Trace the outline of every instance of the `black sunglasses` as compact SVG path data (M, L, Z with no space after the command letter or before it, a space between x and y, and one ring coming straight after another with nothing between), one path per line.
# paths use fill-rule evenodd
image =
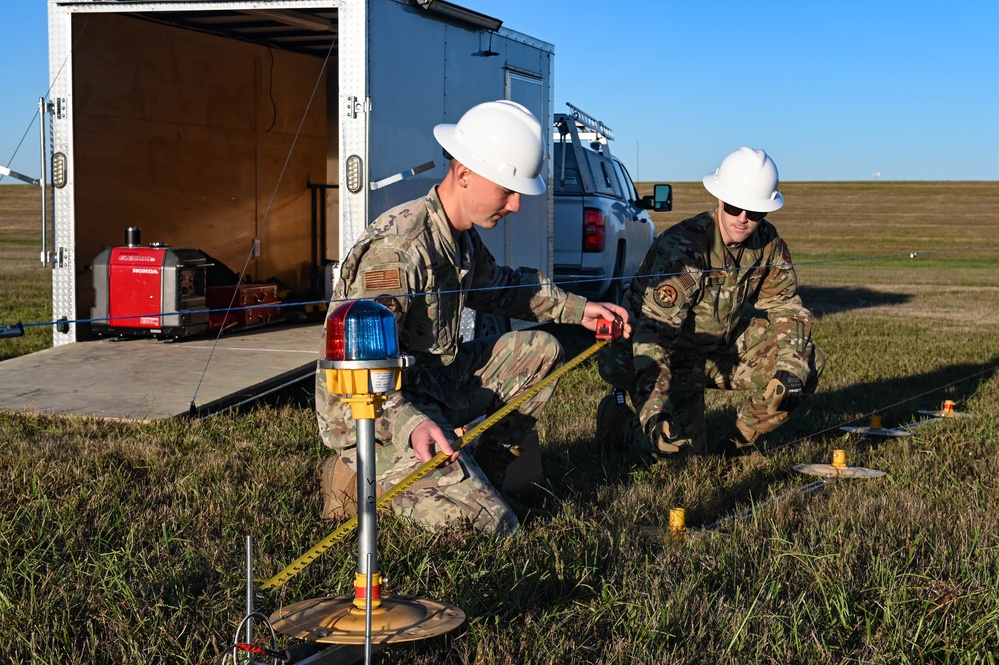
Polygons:
M740 216L744 211L748 220L754 222L759 222L765 217L766 213L751 211L736 207L725 202L724 207L725 212L730 215L736 217Z

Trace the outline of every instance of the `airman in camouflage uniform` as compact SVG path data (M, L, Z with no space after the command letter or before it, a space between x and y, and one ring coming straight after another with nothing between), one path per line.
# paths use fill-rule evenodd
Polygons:
M450 454L450 463L440 467L394 499L394 511L429 526L464 520L497 534L509 534L518 526L518 519L496 487L501 482L495 474L489 478L480 463L499 475L512 457L508 451L529 435L555 387L554 382L482 434L477 442L474 456L453 452L454 430L492 412L557 369L563 363L563 349L551 334L529 330L465 342L459 341L459 320L464 307L526 320L581 324L594 330L599 318L627 317L617 305L593 303L555 287L536 269L499 267L474 227L492 228L504 215L519 210L520 189L530 192L539 179L540 157L529 183L492 174L487 164L472 164L498 181L490 180L463 164L445 136L437 139L453 154L446 178L425 196L385 212L365 231L345 259L335 289L335 299L372 298L395 313L401 351L416 358L403 372L403 388L388 395L381 414L375 421L376 473L379 491L392 487L433 456L436 447ZM325 513L332 518L350 511L355 488L356 458L354 427L349 408L327 390L324 372L317 372L317 412L323 442L338 452L324 468ZM499 113L497 123L512 112L523 123L523 113L533 120L532 133L540 156L540 125L524 108L509 102L491 102L469 110L456 127L477 109Z
M800 301L790 252L774 226L760 214L719 200L716 210L705 212L667 229L654 241L622 303L630 311L636 329L632 339L615 341L602 351L598 365L603 378L620 392L604 397L598 413L598 433L656 457L681 452L736 454L749 451L758 436L779 427L802 399L814 393L825 360L811 340L812 316ZM704 389L749 390L732 430L720 442L708 443L704 426ZM735 160L747 159L757 168L772 167L772 195L775 203L756 205L770 211L784 202L777 191L776 169L763 151L735 152ZM639 414L628 417L620 390L628 393ZM705 178L710 191L723 188ZM725 163L715 176L724 176Z

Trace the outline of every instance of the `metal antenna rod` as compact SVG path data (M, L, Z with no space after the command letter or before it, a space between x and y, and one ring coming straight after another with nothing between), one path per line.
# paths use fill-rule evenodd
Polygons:
M368 565L366 577L366 597L365 620L365 665L371 665L372 651L372 577L373 563L375 554L372 551L368 556Z
M252 616L254 611L253 602L253 595L254 591L253 582L252 543L252 535L246 535L246 580L247 584L246 591L246 615L248 619L246 623L246 644L253 644L253 623Z

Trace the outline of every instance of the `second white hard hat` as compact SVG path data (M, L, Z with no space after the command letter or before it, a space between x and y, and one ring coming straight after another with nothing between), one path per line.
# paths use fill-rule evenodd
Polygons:
M762 150L757 150L743 146L728 155L715 172L704 177L703 184L710 193L724 202L746 210L763 213L776 211L784 205L784 199L778 190L779 180L778 172L774 161Z
M512 101L501 100L479 104L466 111L456 124L438 124L434 129L434 136L443 148L454 158L476 173L501 186L520 193L530 195L543 193L547 187L541 174L544 158L544 150L540 123L526 107Z

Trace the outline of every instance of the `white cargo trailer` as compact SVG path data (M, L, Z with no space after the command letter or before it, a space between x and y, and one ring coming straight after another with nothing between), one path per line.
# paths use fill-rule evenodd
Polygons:
M53 317L68 321L54 333L54 345L85 339L94 290L86 268L104 247L121 245L127 228L140 227L143 240L199 249L238 272L246 265L250 280L276 279L296 290L319 287L324 267L343 256L365 225L390 206L425 194L447 168L431 130L436 123L456 121L467 108L482 101L505 98L521 102L546 123L552 112L553 46L502 27L500 21L440 0L306 0L202 1L49 0L51 93L49 102L54 185L51 245L42 251L53 266ZM551 195L528 199L520 213L483 236L500 262L551 270Z
M124 347L94 341L89 319L95 300L91 263L107 248L122 246L130 228L138 227L143 242L198 250L256 282L274 279L297 291L328 295L331 270L367 224L392 205L424 195L445 173L446 163L431 130L439 122L455 122L472 104L495 99L511 99L527 106L545 124L552 116L553 46L501 26L501 21L441 0L49 0L50 93L41 105L51 153L51 198L44 213L42 260L53 268L54 349L0 363L8 383L23 382L8 408L127 417L129 408L116 408L126 396L134 397L141 417L157 417L177 411L176 405L150 409L151 391L126 384L128 370L114 366ZM552 269L550 186L546 195L526 198L522 210L482 236L499 261L511 265ZM209 341L172 344L138 339L147 347L133 361L156 366L157 401L163 401L165 370L181 395L188 387L178 374L189 356L197 387L215 375L198 350ZM317 329L302 356L240 382L261 391L309 372L319 346ZM61 374L69 364L91 363L102 379L86 386ZM106 387L108 408L86 409L86 402ZM242 352L266 352L264 329ZM198 395L197 411L205 399L231 403L220 386L218 395ZM62 406L46 406L47 398L63 390ZM232 363L249 372L257 362ZM271 345L288 350L287 337Z

